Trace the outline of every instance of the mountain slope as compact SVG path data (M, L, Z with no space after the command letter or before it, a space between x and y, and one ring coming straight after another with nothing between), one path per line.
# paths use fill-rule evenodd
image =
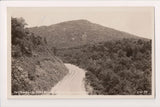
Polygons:
M86 20L74 20L72 21L68 21L56 24L49 26L45 26L29 28L30 31L36 35L38 35L46 38L49 44L49 46L54 46L58 48L67 48L74 47L82 45L89 44L106 41L114 40L118 40L124 38L140 38L138 37L133 35L120 31L110 28L106 27L96 24L90 22Z

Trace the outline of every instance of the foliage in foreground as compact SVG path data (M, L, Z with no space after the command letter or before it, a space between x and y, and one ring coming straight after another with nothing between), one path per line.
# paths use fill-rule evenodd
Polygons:
M12 18L12 30L11 34L12 42L11 40L12 46L12 62L11 81L11 85L12 95L17 95L22 94L20 95L29 94L35 95L40 94L45 94L42 92L46 91L50 91L53 86L61 79L66 75L68 70L67 70L63 64L63 62L56 57L53 52L51 52L47 45L47 43L46 39L38 36L36 36L32 33L29 32L25 26L26 24L23 18Z

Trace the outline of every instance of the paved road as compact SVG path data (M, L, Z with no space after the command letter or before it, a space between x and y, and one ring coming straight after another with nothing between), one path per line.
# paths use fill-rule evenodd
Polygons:
M87 95L87 92L86 92L83 79L85 78L85 70L82 69L74 65L70 64L65 64L65 66L69 69L69 73L59 82L52 88L51 92L56 95Z

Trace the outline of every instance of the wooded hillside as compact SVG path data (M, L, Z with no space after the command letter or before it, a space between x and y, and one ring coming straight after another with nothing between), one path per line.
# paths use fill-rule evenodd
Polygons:
M40 94L44 94L42 93L36 93L39 91L41 92L46 91L50 91L53 86L67 74L68 70L64 65L62 61L54 55L53 51L50 50L44 37L36 36L28 31L25 26L26 24L23 18L12 18L11 23L12 27L11 25L12 33L11 31L12 54L11 59L12 57L12 62L11 81L12 95L25 94L31 94L35 95Z
M112 41L104 42L95 44L93 45L87 45L73 48L69 48L64 50L60 50L59 49L58 54L61 58L65 62L71 63L79 66L87 70L86 77L86 82L94 89L89 93L91 94L102 95L138 95L142 94L145 95L149 95L152 93L151 88L152 64L151 59L151 40L135 39L122 39L124 40Z

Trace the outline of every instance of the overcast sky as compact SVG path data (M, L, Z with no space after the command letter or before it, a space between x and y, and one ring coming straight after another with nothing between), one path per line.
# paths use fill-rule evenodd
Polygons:
M52 8L45 7L41 8L9 8L9 13L10 13L12 17L23 17L28 25L28 27L40 26L47 25L55 24L60 22L72 20L85 19L98 24L108 27L123 31L143 37L147 38L151 38L154 34L154 8L150 7L65 7L56 7Z

